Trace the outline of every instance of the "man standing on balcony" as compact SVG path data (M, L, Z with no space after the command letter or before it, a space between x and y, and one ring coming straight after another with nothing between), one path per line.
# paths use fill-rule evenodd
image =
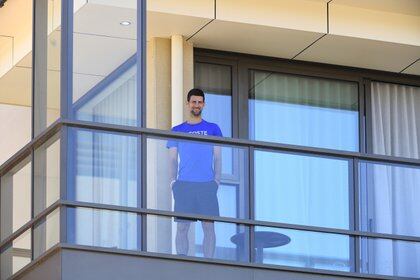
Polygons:
M167 145L169 149L170 159L170 172L171 186L175 202L174 210L178 212L203 215L215 216L219 216L219 207L217 197L217 190L220 183L221 173L221 151L220 147L209 144L187 141L176 141L170 140ZM222 136L221 130L217 124L211 123L202 119L202 114L205 104L205 99L204 92L200 89L193 89L188 92L186 106L190 114L189 119L185 122L172 128L172 131L203 135ZM188 234L191 222L195 222L197 220L174 218L177 223L176 244L176 250L179 255L188 255ZM204 257L208 258L212 258L214 254L216 238L214 227L214 222L202 221L202 226L204 235L203 244L203 249Z

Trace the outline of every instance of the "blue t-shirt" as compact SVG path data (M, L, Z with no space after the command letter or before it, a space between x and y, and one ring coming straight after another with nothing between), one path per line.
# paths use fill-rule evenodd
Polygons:
M180 160L178 167L178 180L194 182L206 182L214 180L213 159L213 151L214 145L197 142L177 140L169 140L167 144L168 149L176 146ZM172 131L177 132L181 132L193 134L218 136L222 136L222 132L217 124L211 123L204 120L196 124L189 124L186 122L172 128Z

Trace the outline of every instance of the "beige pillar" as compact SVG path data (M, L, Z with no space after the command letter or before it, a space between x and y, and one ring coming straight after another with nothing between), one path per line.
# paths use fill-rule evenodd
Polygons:
M171 120L172 126L178 125L183 122L183 110L184 106L183 102L184 90L184 51L184 41L183 36L179 35L173 35L171 38L171 107L172 111L171 116Z

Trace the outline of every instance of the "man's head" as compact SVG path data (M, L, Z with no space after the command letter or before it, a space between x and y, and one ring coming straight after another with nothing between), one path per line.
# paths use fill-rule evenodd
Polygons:
M201 116L202 111L205 105L205 97L204 93L201 89L195 88L189 91L187 95L187 101L186 105L191 114L196 117Z

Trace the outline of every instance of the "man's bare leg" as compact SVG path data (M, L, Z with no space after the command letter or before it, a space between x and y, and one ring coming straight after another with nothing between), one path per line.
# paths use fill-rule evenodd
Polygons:
M216 239L214 227L214 222L210 222L202 221L202 226L204 235L203 242L203 249L204 257L209 258L213 258L215 249L215 245Z
M176 245L176 250L178 255L188 255L189 246L188 241L188 235L190 224L190 222L177 222L177 226L176 241L175 239Z

